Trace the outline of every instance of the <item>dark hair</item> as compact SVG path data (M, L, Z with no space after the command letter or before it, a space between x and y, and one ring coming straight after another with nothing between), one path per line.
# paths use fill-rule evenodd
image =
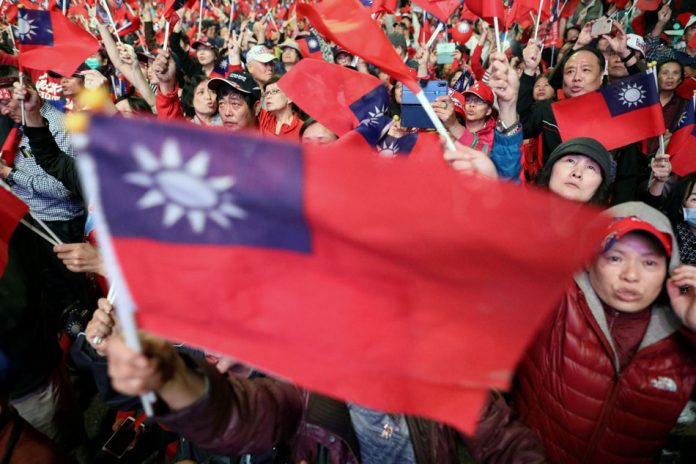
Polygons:
M290 106L293 113L298 117L303 120L307 118L307 116L295 103L291 101ZM282 76L275 74L265 83L264 90L268 85L275 84L280 80Z
M657 68L658 75L660 71L664 65L669 64L676 64L679 66L680 72L680 80L683 81L685 76L684 71L684 67L680 62L675 59L669 59L658 63Z
M593 205L604 206L608 205L612 189L612 184L608 182L603 172L602 173L602 181L594 194L588 203ZM549 189L550 178L551 178L554 163L547 163L539 174L536 185L547 190ZM556 160L557 163L562 157Z
M118 98L114 101L114 105L122 101L127 101L134 113L139 113L152 114L152 110L150 106L142 97L131 95L126 94Z
M219 101L225 97L230 94L236 94L240 96L246 103L251 114L254 118L255 121L257 121L257 117L255 115L255 108L256 104L259 100L259 97L253 93L249 94L238 91L232 88L228 85L221 85L217 91L217 97Z
M549 82L551 86L557 89L562 88L563 82L563 75L565 66L571 57L580 52L591 52L597 59L601 73L603 76L606 66L606 61L602 53L596 48L588 46L584 46L576 50L572 50L566 54L556 67L554 68L549 77Z
M581 32L579 28L574 26L572 26L568 28L565 30L564 36L564 39L566 39L570 30L575 30L579 33Z
M201 83L209 81L208 77L202 74L198 74L187 79L182 91L181 102L181 106L185 116L192 119L195 115L195 111L193 103L196 89Z
M693 189L696 184L696 172L692 172L684 176L679 179L678 190L679 197L680 201L680 206L688 197L692 193Z

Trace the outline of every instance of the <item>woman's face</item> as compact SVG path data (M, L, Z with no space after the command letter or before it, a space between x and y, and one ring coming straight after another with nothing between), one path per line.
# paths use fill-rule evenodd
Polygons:
M277 83L273 83L266 86L264 94L266 106L267 110L272 112L275 111L279 111L284 109L290 104L290 100L284 92L278 87Z
M533 92L533 97L535 101L539 101L546 100L552 98L554 93L554 89L550 85L547 77L541 77L535 82Z
M696 183L695 183L690 193L687 195L682 204L684 208L696 208Z
M403 84L399 81L397 81L394 85L394 94L395 102L400 105L402 104L403 94Z
M209 116L215 114L217 110L216 94L207 87L208 82L207 80L198 84L194 93L193 104L194 110L197 114Z
M465 98L466 103L465 108L465 120L468 122L479 122L485 119L489 115L491 114L491 106L487 102L475 95L466 93Z
M196 55L199 62L202 66L208 65L214 62L215 58L215 54L212 49L204 46L199 46L196 50Z
M570 154L562 157L553 165L551 176L549 183L549 190L562 197L569 200L584 203L589 202L594 196L601 184L602 180L602 173L599 164L590 158L586 156L578 154Z

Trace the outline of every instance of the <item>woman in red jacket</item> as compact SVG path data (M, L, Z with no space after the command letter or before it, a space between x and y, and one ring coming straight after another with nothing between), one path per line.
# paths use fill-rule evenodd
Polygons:
M652 463L691 395L696 379L696 364L693 357L696 335L696 267L680 265L677 243L668 219L656 210L642 203L633 202L619 205L608 210L616 218L604 241L602 254L586 271L578 275L561 303L538 334L520 364L512 397L512 407L519 413L520 419L541 439L548 461L556 463Z

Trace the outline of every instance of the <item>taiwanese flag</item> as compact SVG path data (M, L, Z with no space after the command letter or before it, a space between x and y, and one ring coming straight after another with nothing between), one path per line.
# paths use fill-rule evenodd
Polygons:
M339 65L317 60L301 60L277 82L284 93L304 111L340 137L346 133L356 128L372 147L382 138L391 120L388 114L389 100L387 89L378 78Z
M541 191L474 177L466 178L440 164L385 159L331 145L302 152L297 144L159 121L98 117L91 119L87 147L77 158L89 193L95 203L104 252L121 301L134 301L140 327L170 339L223 353L309 389L385 411L402 412L444 421L472 433L489 388L509 388L517 361L578 270L594 256L607 223L597 212Z
M304 58L308 58L320 60L323 60L323 56L319 41L316 36L312 34L307 34L309 35L298 36L294 38L301 50L302 56Z
M418 92L420 88L411 69L405 65L375 21L371 19L370 14L361 5L358 0L326 0L317 4L298 3L297 11L308 19L317 31L325 37L341 47L375 65L396 79L401 81L413 91Z
M465 4L468 9L477 16L484 19L491 24L493 23L493 18L497 17L501 28L505 23L505 7L503 4L502 0L465 0Z
M637 0L634 6L638 9L642 11L654 11L660 8L662 4L662 0Z
M696 129L695 100L692 98L681 117L678 127L673 133L668 147L667 152L671 157L672 171L681 176L682 176L696 171Z
M436 2L429 0L414 0L414 3L424 10L436 17L441 21L446 24L453 13L460 5L460 0L449 0Z
M194 4L196 0L167 0L164 5L163 14L166 19L170 20L172 15L176 14L176 11L182 8L191 8L193 4Z
M656 83L652 71L648 71L630 76L616 83L580 97L570 98L553 103L552 108L563 141L578 137L592 137L598 140L609 150L660 135L665 133L665 124Z
M21 219L28 213L29 209L27 205L11 192L7 188L6 184L0 182L0 276L1 278L8 263L8 245L10 239Z
M85 59L97 52L100 46L98 41L89 33L56 11L44 11L23 9L19 14L18 19L17 38L19 46L19 63L20 67L42 70L51 70L61 75L68 76L72 74Z

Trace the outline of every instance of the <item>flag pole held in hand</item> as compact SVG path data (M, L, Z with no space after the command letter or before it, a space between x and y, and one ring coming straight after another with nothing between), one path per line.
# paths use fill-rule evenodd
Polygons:
M423 91L421 90L415 94L419 102L425 111L437 131L441 136L445 138L448 149L453 151L456 149L452 140L444 126L442 122L435 113L430 103L427 99Z

